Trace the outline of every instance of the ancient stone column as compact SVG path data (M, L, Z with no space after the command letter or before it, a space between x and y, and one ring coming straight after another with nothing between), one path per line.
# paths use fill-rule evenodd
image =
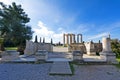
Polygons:
M67 35L66 40L67 38L67 46L69 42L69 35L67 33L66 37Z
M90 42L86 43L85 42L86 50L87 54L91 56L92 55L96 55L94 43Z
M110 38L110 34L109 33L108 38Z
M77 36L77 43L79 43L79 33Z
M41 42L41 36L40 38L40 44Z
M83 42L82 39L82 33L81 36L81 44Z
M81 43L80 42L82 43L82 34L77 34L77 43Z
M111 47L110 38L104 38L102 39L103 51L101 52L112 52Z
M65 34L63 34L63 45L65 45Z
M74 41L73 41L75 44L75 33L73 36Z
M70 34L70 45L72 42L72 34Z
M107 61L109 63L117 64L118 62L116 60L116 54L112 52L111 47L110 38L104 38L102 39L102 43L103 49L101 53L100 51L100 55L101 59L103 59Z
M72 43L75 43L75 34L72 34Z

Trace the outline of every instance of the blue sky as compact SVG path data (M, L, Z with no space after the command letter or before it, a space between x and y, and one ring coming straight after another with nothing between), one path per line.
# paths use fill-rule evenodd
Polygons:
M89 40L97 41L102 39L102 37L107 36L108 36L109 33L111 36L111 38L116 38L120 39L120 0L0 0L6 4L11 4L11 2L15 2L22 5L22 7L31 19L30 23L27 24L31 25L33 31L35 31L35 33L33 35L33 40L36 34L39 37L45 37L47 42L50 42L50 39L53 38L53 41L56 42L62 41L63 32L64 33L72 33L76 34L80 33L83 34L83 40L86 41L91 41Z

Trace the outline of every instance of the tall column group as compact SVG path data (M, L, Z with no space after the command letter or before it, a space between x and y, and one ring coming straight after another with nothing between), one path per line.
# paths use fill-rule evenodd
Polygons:
M72 43L76 43L76 38L75 34L63 34L63 44L66 45L64 44L68 45ZM77 34L77 43L81 43L80 42L82 43L82 34Z
M77 43L81 43L80 42L82 43L82 34L77 34Z

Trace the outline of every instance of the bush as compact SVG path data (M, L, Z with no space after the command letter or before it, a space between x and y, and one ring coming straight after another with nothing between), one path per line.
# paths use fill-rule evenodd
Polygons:
M2 38L0 38L0 51L4 51L5 50L3 44L4 39Z
M19 46L17 50L19 53L20 51L20 55L23 55L24 53L25 46Z
M3 44L0 44L0 51L4 51L5 50Z
M120 57L120 42L117 40L111 40L111 47L113 52L116 53L116 57Z
M96 52L96 55L99 56L100 56L99 52Z
M7 47L15 47L15 44L10 40L5 40L4 42L4 46Z

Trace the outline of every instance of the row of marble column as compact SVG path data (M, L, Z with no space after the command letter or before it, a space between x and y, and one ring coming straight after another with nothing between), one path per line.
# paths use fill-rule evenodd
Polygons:
M66 43L67 45L73 43L80 43L84 42L82 40L82 34L76 34L78 35L72 34L63 34L63 42L64 46ZM77 42L76 41L76 36L77 38Z

